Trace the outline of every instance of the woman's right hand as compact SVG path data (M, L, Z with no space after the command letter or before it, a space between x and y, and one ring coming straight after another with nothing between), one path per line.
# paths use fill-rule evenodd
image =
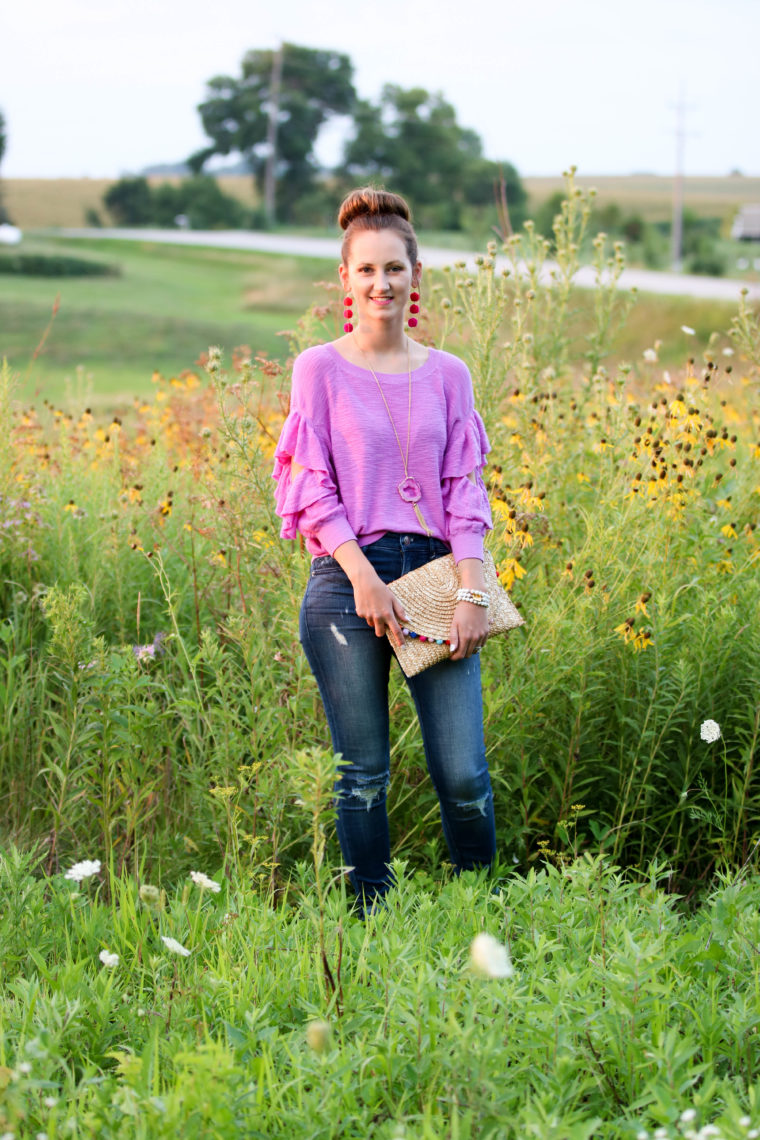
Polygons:
M356 614L372 627L379 638L389 633L399 649L403 644L403 636L400 623L407 620L402 606L379 576L355 540L349 540L341 545L333 552L333 556L348 576L354 588Z
M375 630L376 636L381 637L389 633L396 646L400 648L403 644L403 635L401 631L401 624L405 619L403 607L368 562L368 572L357 575L353 582L356 612L359 617L364 619Z

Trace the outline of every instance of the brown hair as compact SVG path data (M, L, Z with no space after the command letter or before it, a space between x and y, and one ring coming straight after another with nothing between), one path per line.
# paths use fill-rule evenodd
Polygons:
M410 263L414 268L418 259L418 249L416 235L411 223L411 212L405 200L397 194L367 186L351 191L344 200L338 212L338 223L345 232L341 249L343 263L347 264L351 239L358 231L390 229L396 230L403 239Z

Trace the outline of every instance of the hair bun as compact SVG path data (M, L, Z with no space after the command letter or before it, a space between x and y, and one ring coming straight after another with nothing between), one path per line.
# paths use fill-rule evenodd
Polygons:
M402 197L394 193L372 187L363 187L353 191L344 199L338 214L338 223L344 232L355 219L364 216L398 216L407 222L411 222L411 212L408 205Z

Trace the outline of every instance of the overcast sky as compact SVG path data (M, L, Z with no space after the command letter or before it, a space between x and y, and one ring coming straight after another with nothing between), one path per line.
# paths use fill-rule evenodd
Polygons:
M460 123L479 132L488 158L510 160L523 175L558 174L572 162L585 174L673 171L677 106L682 90L687 107L685 165L689 174L724 174L735 168L760 175L759 97L756 60L760 29L760 0L386 0L373 4L358 0L112 0L17 0L0 10L0 106L6 117L9 140L2 171L6 177L115 176L156 162L180 160L205 143L196 109L208 77L236 72L246 49L275 47L281 40L347 52L355 66L355 84L361 97L376 98L385 82L440 91L456 107ZM342 126L327 127L318 149L323 162L338 161Z

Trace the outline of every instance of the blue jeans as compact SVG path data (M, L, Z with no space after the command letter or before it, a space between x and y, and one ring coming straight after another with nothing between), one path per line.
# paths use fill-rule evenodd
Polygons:
M392 651L389 643L356 614L353 587L334 557L315 557L300 614L300 639L321 693L334 749L347 763L336 786L337 829L343 857L362 907L387 891L392 882L386 796L390 773L388 682ZM439 799L443 829L452 862L457 871L492 865L495 852L495 827L491 785L485 755L479 656L456 661L446 660L407 680L420 722L428 770ZM450 551L440 540L419 535L387 533L362 550L384 582L388 582Z

